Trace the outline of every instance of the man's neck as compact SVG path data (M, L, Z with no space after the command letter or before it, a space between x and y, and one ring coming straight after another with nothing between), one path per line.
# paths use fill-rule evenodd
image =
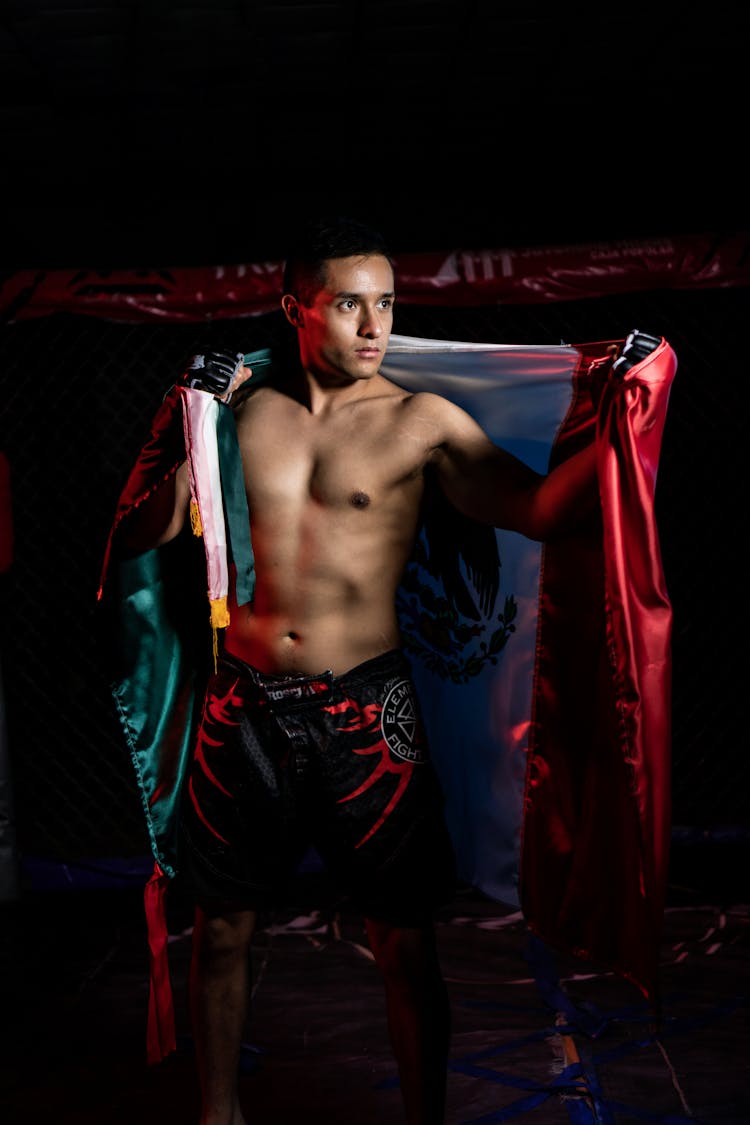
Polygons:
M300 373L299 385L300 401L308 406L312 414L319 414L335 410L372 395L382 381L381 375L376 375L368 379L347 378L343 376L339 379L326 373L322 374L303 369Z

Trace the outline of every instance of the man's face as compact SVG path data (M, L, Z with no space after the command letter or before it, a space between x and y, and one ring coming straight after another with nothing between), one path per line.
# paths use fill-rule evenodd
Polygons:
M297 319L290 315L290 307L285 306L288 315L297 328L302 366L325 381L342 384L372 378L380 368L392 329L394 296L394 275L389 261L380 254L332 259L327 262L326 285L317 292L312 304L303 306L293 303Z

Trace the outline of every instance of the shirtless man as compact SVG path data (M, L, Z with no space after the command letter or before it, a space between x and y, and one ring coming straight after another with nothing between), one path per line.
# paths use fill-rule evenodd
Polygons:
M271 383L252 389L252 373L242 366L221 398L232 396L250 513L257 582L252 604L232 602L217 673L211 678L182 808L182 865L197 899L190 998L202 1099L201 1125L241 1125L236 1075L249 995L249 949L257 914L311 841L363 912L369 941L385 987L389 1029L408 1125L439 1125L444 1119L449 1023L447 995L436 953L433 911L454 892L453 856L442 814L442 794L432 769L405 658L400 649L394 596L417 533L427 477L431 476L455 507L472 518L543 540L587 514L596 498L593 448L587 449L543 477L492 443L467 412L436 394L407 392L379 374L393 324L395 289L392 264L380 234L345 220L313 232L287 259L282 308L297 337L299 359ZM188 506L188 478L184 464L132 523L130 549L167 542L182 529ZM417 715L410 745L394 748L381 721L386 695L395 690Z

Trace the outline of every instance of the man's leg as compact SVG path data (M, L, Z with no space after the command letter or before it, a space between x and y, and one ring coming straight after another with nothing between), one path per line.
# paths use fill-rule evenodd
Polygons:
M191 1015L202 1104L200 1125L242 1125L245 1121L240 1108L238 1094L238 1078L241 1043L248 1011L251 969L250 948L256 917L255 912L227 907L208 910L196 907L190 980Z
M443 1125L445 1114L446 1077L450 1030L450 1014L448 996L437 954L434 928L431 924L421 928L398 927L387 922L365 919L369 942L385 986L389 1034L398 1067L407 1125Z

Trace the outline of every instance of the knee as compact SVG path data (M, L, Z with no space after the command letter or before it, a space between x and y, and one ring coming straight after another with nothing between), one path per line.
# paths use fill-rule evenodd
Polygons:
M377 965L386 982L415 984L424 983L434 984L441 976L433 928L415 929L399 927L368 920L367 925L369 942Z
M196 908L193 938L194 946L199 956L221 957L246 956L249 950L255 923L255 915L252 911L242 910L222 912L207 912L200 908Z

